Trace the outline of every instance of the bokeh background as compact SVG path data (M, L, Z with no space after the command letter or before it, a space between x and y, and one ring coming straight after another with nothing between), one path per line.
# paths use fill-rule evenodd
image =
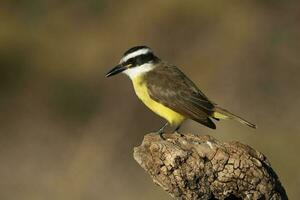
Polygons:
M185 122L182 131L200 134L210 134L223 141L237 140L249 145L262 152L267 156L291 199L300 199L299 147L300 77L300 2L291 0L212 1L206 0L197 1L165 0L140 1L134 0L115 1L105 0L68 1L46 0L11 0L0 2L0 195L0 199L44 200L109 199L135 200L170 199L168 195L152 183L152 181L133 159L133 147L140 144L145 134L159 128L164 121L148 110L135 96L130 80L123 75L108 79L104 77L105 73L118 62L124 51L135 45L148 45L162 58L178 66L215 102L257 124L259 128L255 131L234 121L219 121L217 130L210 130L192 121Z

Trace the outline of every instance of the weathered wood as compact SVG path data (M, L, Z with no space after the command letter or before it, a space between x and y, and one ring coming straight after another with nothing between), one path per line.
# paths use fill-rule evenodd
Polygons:
M221 142L210 136L204 136L188 134L181 136L178 134L164 134L166 140L162 140L159 135L152 133L145 136L142 144L134 149L134 158L150 175L155 183L162 187L166 191L175 199L190 200L199 199L203 200L216 199L244 199L251 200L260 199L283 200L288 199L285 191L267 159L263 154L246 145L236 142Z

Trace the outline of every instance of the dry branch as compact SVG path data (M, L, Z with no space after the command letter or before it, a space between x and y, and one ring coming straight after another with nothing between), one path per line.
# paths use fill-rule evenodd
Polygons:
M221 142L210 136L201 136L189 134L181 136L178 134L165 134L166 140L162 140L157 134L152 133L145 136L142 144L134 149L134 158L150 175L155 183L162 187L166 191L175 199L189 200L200 199L204 200L215 199L260 199L283 200L288 199L285 191L267 159L263 154L246 145L236 142Z

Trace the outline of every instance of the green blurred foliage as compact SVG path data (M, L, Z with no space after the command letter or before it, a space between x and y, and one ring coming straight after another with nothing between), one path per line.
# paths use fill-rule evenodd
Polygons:
M300 103L299 98L300 49L299 2L295 0L215 1L181 1L177 0L155 1L142 1L128 0L124 1L90 0L82 1L13 0L0 3L0 12L0 152L0 199L142 199L171 199L160 188L156 187L132 158L132 148L141 142L143 134L157 129L164 121L147 110L134 95L130 81L123 76L106 79L104 74L118 62L123 52L132 46L143 44L150 46L160 57L180 67L215 102L257 124L259 128L254 131L236 123L227 121L218 123L216 131L209 130L193 122L184 123L183 131L204 134L212 134L220 140L237 140L250 145L266 154L286 189L291 199L298 199L300 195L298 188L300 183L299 160L295 155L299 151L300 139L298 121Z
M99 110L98 108L101 103L100 98L100 93L96 91L93 87L89 86L87 81L78 80L70 79L54 79L51 84L48 92L49 98L48 97L49 102L49 106L51 110L56 111L59 118L63 120L74 121L77 123L84 123L96 114Z

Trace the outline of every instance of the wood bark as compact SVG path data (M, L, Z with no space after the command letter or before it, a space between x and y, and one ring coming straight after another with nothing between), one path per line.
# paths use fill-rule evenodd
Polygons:
M148 172L155 183L160 186L171 195L174 199L191 200L197 199L201 200L224 199L238 199L255 200L257 199L284 200L288 199L285 191L266 157L261 153L248 146L238 142L221 142L210 136L204 136L189 134L180 135L178 134L165 134L165 141L157 133L150 133L144 137L142 144L134 149L134 158L146 172Z

